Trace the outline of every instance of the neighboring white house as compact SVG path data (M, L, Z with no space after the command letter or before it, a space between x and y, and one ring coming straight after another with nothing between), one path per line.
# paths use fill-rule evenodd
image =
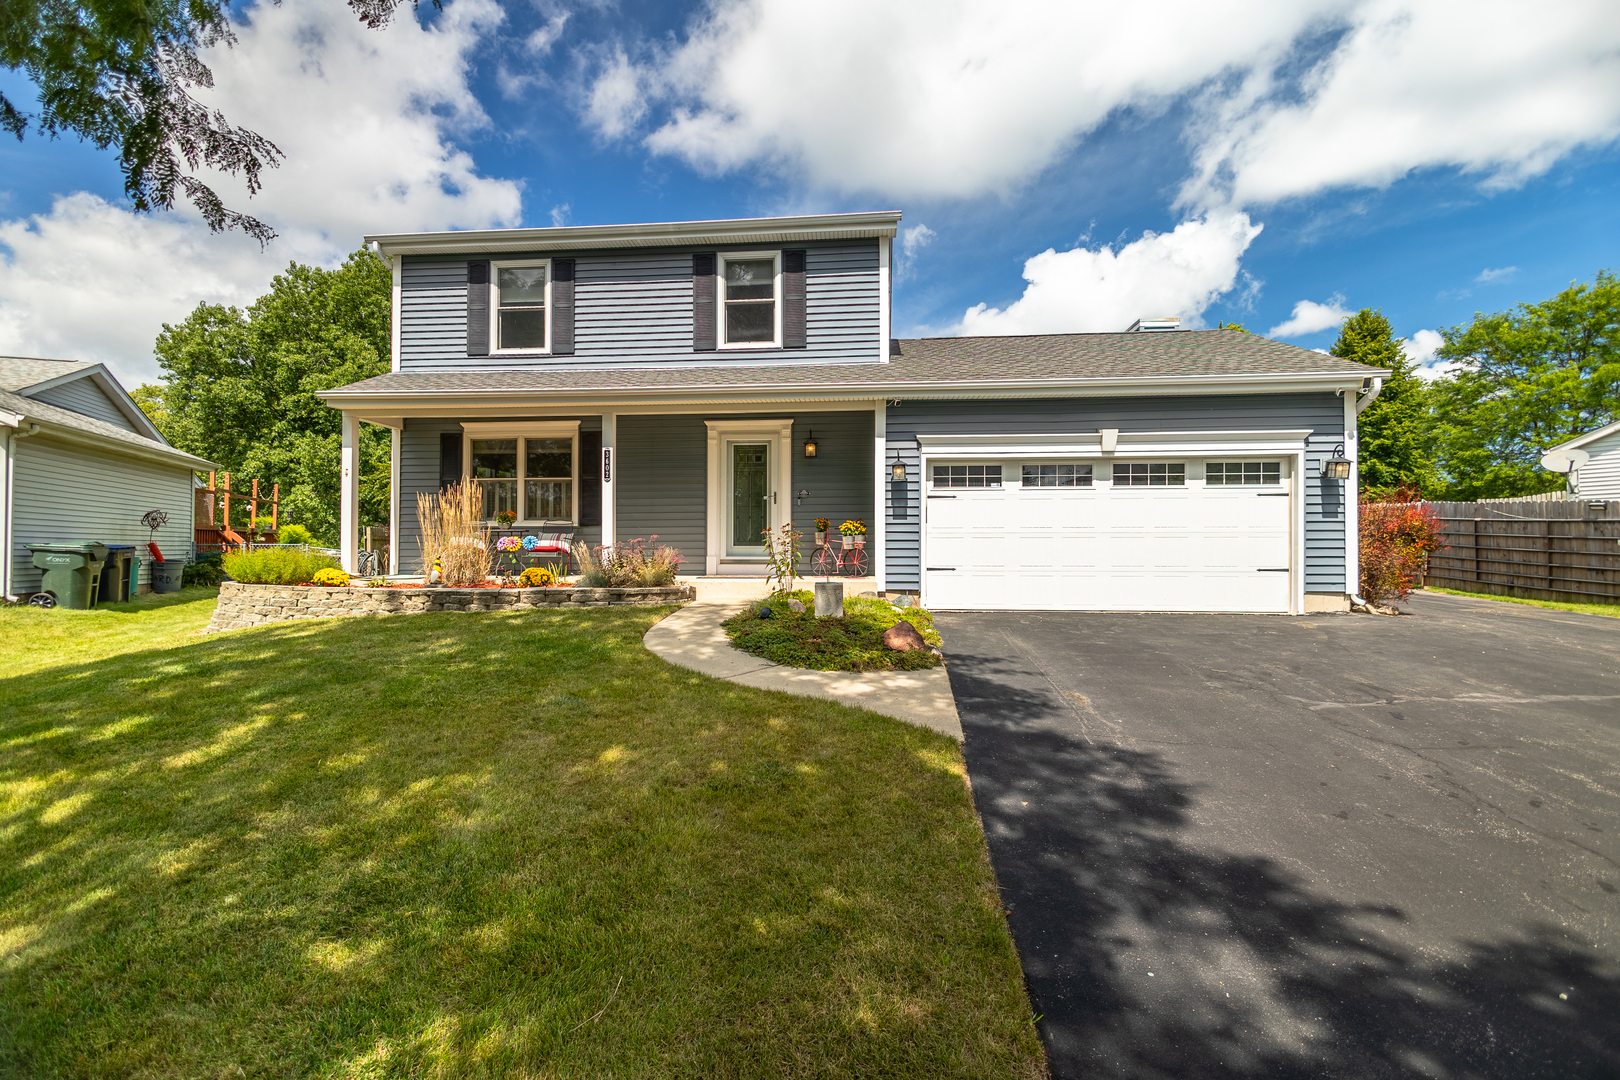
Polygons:
M1580 449L1589 454L1589 461L1574 475L1573 493L1589 499L1620 499L1620 420L1549 448L1548 453L1561 450Z
M149 563L144 545L153 539L168 559L186 558L193 540L193 470L214 470L215 464L173 448L102 364L0 356L0 532L6 557L0 560L0 596L22 600L38 589L42 573L34 567L27 543L88 541L136 546L142 559L140 586L150 586ZM169 521L154 536L140 521L151 509L166 512Z

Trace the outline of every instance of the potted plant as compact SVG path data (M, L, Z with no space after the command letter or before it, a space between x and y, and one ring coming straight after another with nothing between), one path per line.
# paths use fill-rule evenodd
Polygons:
M517 516L515 511L507 510L499 512L495 516L495 520L498 526L503 529L511 528L515 523Z
M830 528L830 521L825 518L818 518L814 520L815 538L815 546L822 547L826 545L827 533Z
M844 522L839 526L839 530L842 535L842 545L846 550L852 547L859 548L864 546L866 534L866 525L863 520L851 519Z

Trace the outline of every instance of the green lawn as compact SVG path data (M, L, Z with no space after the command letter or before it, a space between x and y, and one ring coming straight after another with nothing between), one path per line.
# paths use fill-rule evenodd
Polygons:
M1571 603L1471 592L1431 587L1426 587L1424 591L1433 593L1541 607L1556 610L1614 617L1620 617L1620 604L1578 603Z
M146 1077L1043 1076L1044 1064L954 742L927 731L824 701L758 692L670 667L642 649L640 637L662 612L630 608L288 623L202 638L213 593L194 591L93 612L0 609L0 1077Z

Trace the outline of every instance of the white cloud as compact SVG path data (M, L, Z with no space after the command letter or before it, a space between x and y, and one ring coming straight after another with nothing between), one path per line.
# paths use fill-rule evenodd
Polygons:
M561 227L567 225L571 219L571 203L562 203L552 207L549 212L549 217L553 227Z
M543 56L549 53L556 42L560 38L570 13L562 12L552 16L545 24L531 33L525 41L525 47L529 53L538 56Z
M1230 93L1214 95L1188 135L1195 148L1195 171L1182 192L1182 204L1257 206L1341 187L1384 188L1419 168L1454 167L1479 176L1487 187L1508 187L1540 173L1577 146L1604 144L1620 136L1620 23L1611 0L1564 0L1555 4L1526 5L1519 0L1365 0L1347 10L1345 36L1295 86L1277 74L1293 56L1258 59Z
M1483 270L1475 279L1476 283L1492 283L1509 279L1519 270L1516 266L1509 266L1495 269L1488 268Z
M1154 107L1258 55L1283 47L1321 13L1335 11L1344 0L1234 0L1232 4L1084 5L1057 0L1007 4L984 0L831 0L813 5L787 0L713 0L677 45L644 48L633 65L622 51L604 57L585 110L587 121L608 139L634 135L639 119L659 110L646 145L715 173L764 162L800 178L806 187L901 197L966 197L1009 190L1059 159L1083 135L1124 105Z
M895 263L895 278L897 283L905 281L913 274L916 260L922 249L930 244L938 234L926 225L920 223L912 227L904 228L899 231L899 243Z
M1415 366L1414 375L1428 382L1451 374L1464 366L1454 361L1443 360L1436 357L1436 352L1445 343L1442 335L1434 330L1420 329L1410 337L1402 340L1401 346L1406 358Z
M150 350L162 323L181 321L198 302L244 303L263 291L271 276L292 260L331 264L359 245L363 233L516 224L522 204L517 184L480 175L471 156L449 141L449 134L488 124L467 83L469 53L502 18L493 0L453 0L431 30L405 12L386 31L366 31L345 7L320 0L284 0L283 6L252 7L234 50L216 50L207 57L217 84L198 99L275 142L288 156L283 166L265 174L263 192L249 201L237 178L209 176L228 204L268 220L282 235L264 253L239 234L212 236L190 210L140 217L84 193L58 198L47 213L0 222L0 333L9 351L108 362L120 379L132 385L159 374Z
M1265 336L1275 338L1282 338L1304 336L1340 325L1352 312L1344 306L1344 297L1336 294L1325 304L1302 300L1296 303L1289 319L1269 330Z
M1235 288L1240 258L1262 228L1243 214L1223 214L1184 222L1168 233L1147 233L1116 251L1106 244L1097 248L1078 247L1061 253L1050 249L1026 261L1023 276L1029 283L1022 296L1003 310L982 303L966 311L958 332L973 335L1122 331L1139 317L1180 316L1188 325L1199 325L1203 311L1217 298Z

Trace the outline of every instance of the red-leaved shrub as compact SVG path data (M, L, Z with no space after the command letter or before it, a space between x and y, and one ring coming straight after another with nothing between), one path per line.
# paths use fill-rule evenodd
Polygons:
M1441 535L1442 524L1432 506L1419 502L1363 503L1360 508L1360 595L1372 604L1384 604L1394 600L1405 600L1415 587L1430 554L1445 547Z

